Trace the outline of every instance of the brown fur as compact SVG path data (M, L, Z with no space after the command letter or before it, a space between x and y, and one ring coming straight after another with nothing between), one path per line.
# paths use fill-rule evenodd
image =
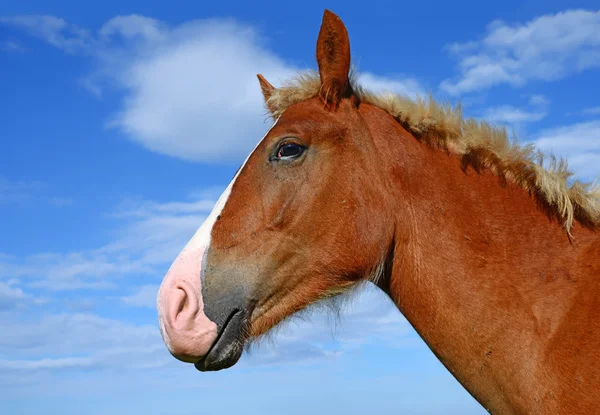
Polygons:
M355 89L356 96L328 95L327 106L319 92L317 77L307 77L298 86L273 91L261 81L268 105L274 106L278 121L251 155L233 185L229 198L213 227L204 269L203 294L205 307L218 305L226 317L231 311L245 314L247 331L232 339L232 330L225 333L234 346L265 333L290 316L332 293L341 292L370 279L386 292L448 370L486 409L495 414L597 414L600 400L600 244L597 200L580 185L566 186L566 167L561 163L548 172L535 163L531 150L509 143L503 130L460 117L460 111L438 106L432 100L414 102L396 97L385 100ZM323 19L322 37L334 33L332 59L348 60L332 68L320 61L320 69L335 85L345 85L349 76L334 68L349 66L346 35L335 18ZM307 148L301 157L291 161L272 159L281 145L291 140ZM558 219L578 237L573 241L553 222Z

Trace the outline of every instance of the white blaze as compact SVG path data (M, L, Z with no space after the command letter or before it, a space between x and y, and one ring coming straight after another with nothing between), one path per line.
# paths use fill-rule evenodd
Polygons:
M217 337L217 326L204 313L204 302L202 296L202 283L205 266L205 259L209 249L213 227L218 217L221 213L231 193L232 187L248 160L277 122L276 120L269 130L246 159L219 199L209 215L172 264L163 281L157 297L157 305L159 317L159 324L163 339L167 347L173 355L181 360L195 362L207 353Z
M204 255L205 257L210 245L211 235L214 224L224 208L229 197L233 186L238 177L242 171L245 165L254 152L277 123L279 119L277 119L250 153L245 160L230 183L219 198L212 211L182 251L195 250L201 248L205 248Z

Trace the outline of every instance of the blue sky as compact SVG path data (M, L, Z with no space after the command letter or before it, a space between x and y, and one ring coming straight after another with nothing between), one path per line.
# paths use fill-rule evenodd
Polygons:
M261 2L151 2L110 0L101 2L4 1L0 7L0 254L0 413L5 414L142 414L249 413L339 413L481 414L486 413L445 370L388 300L368 286L345 304L340 322L321 309L290 324L228 371L202 374L172 358L163 346L157 327L155 301L157 287L175 256L199 226L241 162L268 128L255 73L261 72L276 86L300 69L314 68L315 43L324 5L308 0L291 6ZM595 1L418 2L329 3L325 6L340 15L349 29L354 63L367 87L412 95L431 93L442 101L462 102L466 114L505 124L523 141L568 158L580 179L593 180L600 172L600 14Z

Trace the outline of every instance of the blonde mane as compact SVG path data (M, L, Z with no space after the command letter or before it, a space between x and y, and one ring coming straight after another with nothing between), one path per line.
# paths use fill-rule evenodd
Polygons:
M566 161L550 155L545 155L531 144L524 146L519 145L515 140L510 140L505 127L494 126L484 121L463 118L460 106L454 107L437 103L430 97L413 100L408 97L389 93L383 94L376 94L364 89L357 84L355 77L351 75L353 91L360 101L374 105L384 110L392 116L418 139L434 147L443 149L462 157L463 164L473 166L476 170L487 169L503 179L516 183L553 211L562 220L565 230L570 234L575 219L583 225L595 229L600 228L600 187L575 181L569 185L568 180L573 174L568 169ZM274 118L278 117L290 106L316 96L321 86L319 75L313 71L298 76L274 91L266 104Z

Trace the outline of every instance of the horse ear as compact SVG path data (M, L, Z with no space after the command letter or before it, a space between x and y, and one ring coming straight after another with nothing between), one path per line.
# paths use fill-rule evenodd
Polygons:
M271 105L269 105L269 99L275 90L275 89L266 79L263 75L259 74L257 74L257 78L258 78L262 93L264 98L265 104L270 112L273 113L274 111L274 107L273 109Z
M336 109L342 98L349 97L353 94L349 80L350 60L351 62L349 37L345 26L340 18L329 10L325 10L317 42L317 49L316 56L319 69L321 84L319 95L326 105L332 109Z

